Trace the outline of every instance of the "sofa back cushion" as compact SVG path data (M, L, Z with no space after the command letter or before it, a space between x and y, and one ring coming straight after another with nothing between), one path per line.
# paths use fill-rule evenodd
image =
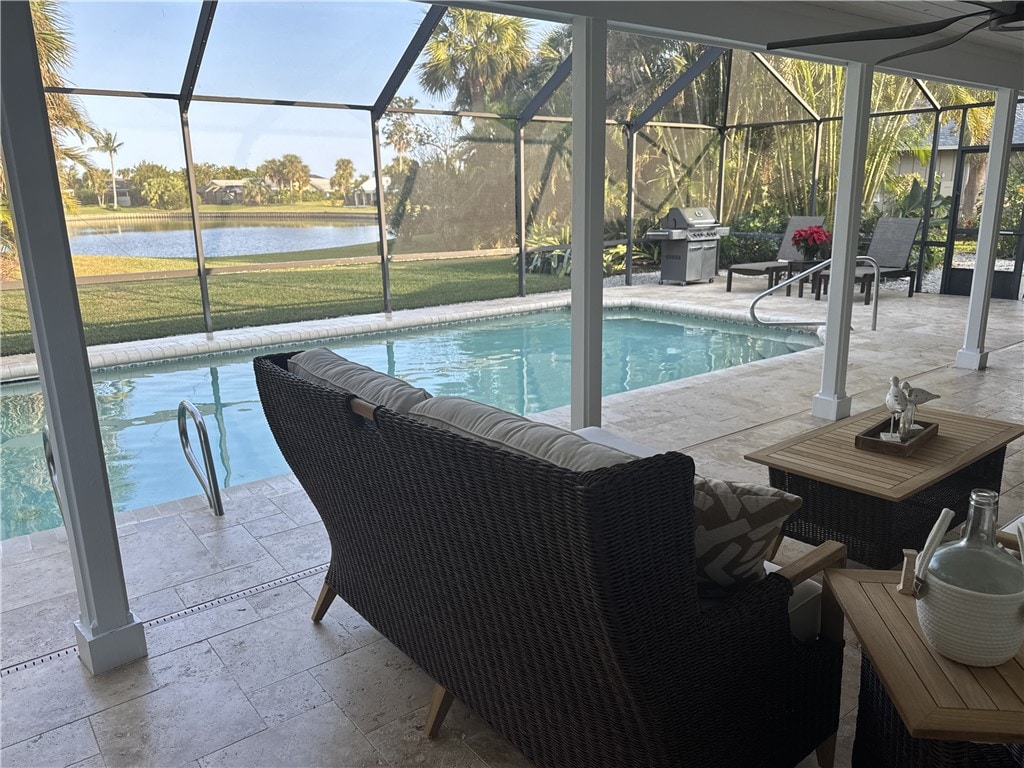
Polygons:
M634 460L635 456L585 439L573 433L555 426L533 421L525 417L470 400L457 397L435 397L422 401L411 408L408 415L429 425L484 442L492 446L545 461L572 471L581 472L602 468Z
M426 390L415 387L401 380L348 360L325 348L320 348L299 353L288 359L288 370L293 374L312 383L353 394L375 405L380 405L398 413L405 414L415 405L430 399L431 395Z

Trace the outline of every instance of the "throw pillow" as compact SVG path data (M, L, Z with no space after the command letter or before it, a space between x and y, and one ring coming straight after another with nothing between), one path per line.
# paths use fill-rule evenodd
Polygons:
M764 561L788 517L802 506L801 497L776 489L754 484L730 482L695 476L694 506L696 519L695 542L698 587L704 595L723 594L765 577Z
M325 348L303 351L288 360L288 371L310 382L349 393L369 402L405 415L414 405L432 397L427 391L365 366L348 360Z

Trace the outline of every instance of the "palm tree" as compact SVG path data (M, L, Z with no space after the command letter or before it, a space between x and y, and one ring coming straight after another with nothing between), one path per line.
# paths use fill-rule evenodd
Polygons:
M290 189L300 194L309 183L310 173L309 166L305 164L299 156L295 154L285 154L281 159L284 180L289 184Z
M44 87L63 87L65 83L63 73L70 65L73 52L67 21L55 0L32 0L30 8L36 40L41 76ZM60 168L67 160L86 170L92 167L87 154L80 148L68 145L65 141L73 134L80 142L93 133L94 129L77 99L67 94L47 93L45 97L50 121L55 157ZM7 181L0 163L0 263L0 267L5 277L15 274L17 253L11 221Z
M116 175L114 157L118 151L123 146L123 142L118 142L116 133L105 131L97 134L94 138L96 145L91 148L91 151L101 151L107 153L110 161L111 177L111 181L113 193L113 208L117 210L117 198Z
M351 160L347 158L339 158L336 162L335 171L331 179L331 184L334 195L344 203L353 185L355 171L354 166Z
M386 112L385 117L385 124L382 131L384 142L392 146L397 155L398 171L404 173L406 164L406 156L417 142L418 131L412 114L405 112ZM416 99L409 97L396 97L390 106L402 109L411 109L415 107Z
M44 87L62 87L66 86L63 73L71 65L73 50L67 21L56 0L32 0L30 6L39 59L41 76ZM90 165L87 156L78 148L70 147L62 142L71 133L81 142L95 132L78 100L69 94L47 93L45 98L54 139L55 152L59 164L67 158L84 168Z
M419 80L425 90L432 95L442 95L455 90L453 105L457 108L484 112L489 96L499 94L511 77L523 73L529 64L528 35L527 22L522 18L456 8L449 8L426 47L427 59L420 67Z
M250 178L245 180L243 187L243 200L246 204L255 205L263 205L266 201L268 190L262 179L256 178Z
M288 181L284 169L284 165L282 159L270 159L259 165L256 170L257 175L268 184L276 186L279 193L283 191L283 187Z

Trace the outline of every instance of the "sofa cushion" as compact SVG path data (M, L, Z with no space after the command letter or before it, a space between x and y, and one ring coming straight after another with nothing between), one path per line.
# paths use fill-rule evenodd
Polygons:
M566 469L579 472L588 471L634 460L635 456L588 440L573 433L555 426L533 421L525 417L470 400L457 397L435 397L417 404L409 410L409 415L429 425L482 441L493 446L546 461Z
M803 499L780 490L755 484L724 481L696 476L695 481L694 504L696 515L695 545L697 561L697 582L702 592L707 593L741 587L764 576L764 562L788 517L800 508Z
M652 457L663 452L648 446L620 436L600 427L591 426L574 430L574 433L592 442L598 443L621 451L636 457Z
M353 394L362 399L396 412L405 414L415 405L431 398L430 393L423 389L415 387L401 380L348 360L325 348L320 348L299 353L288 360L288 369L292 374L313 383Z

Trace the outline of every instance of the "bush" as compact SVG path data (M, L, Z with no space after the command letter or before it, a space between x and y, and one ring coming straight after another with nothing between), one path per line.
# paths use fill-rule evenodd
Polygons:
M791 216L775 204L767 203L753 206L751 211L737 216L731 226L732 230L737 232L780 233L785 231Z
M735 264L739 264L777 260L782 239L781 235L738 234L724 237L720 241L719 269L726 269Z
M87 206L96 206L100 205L97 193L95 191L82 189L84 190L75 191L76 197L80 205Z

